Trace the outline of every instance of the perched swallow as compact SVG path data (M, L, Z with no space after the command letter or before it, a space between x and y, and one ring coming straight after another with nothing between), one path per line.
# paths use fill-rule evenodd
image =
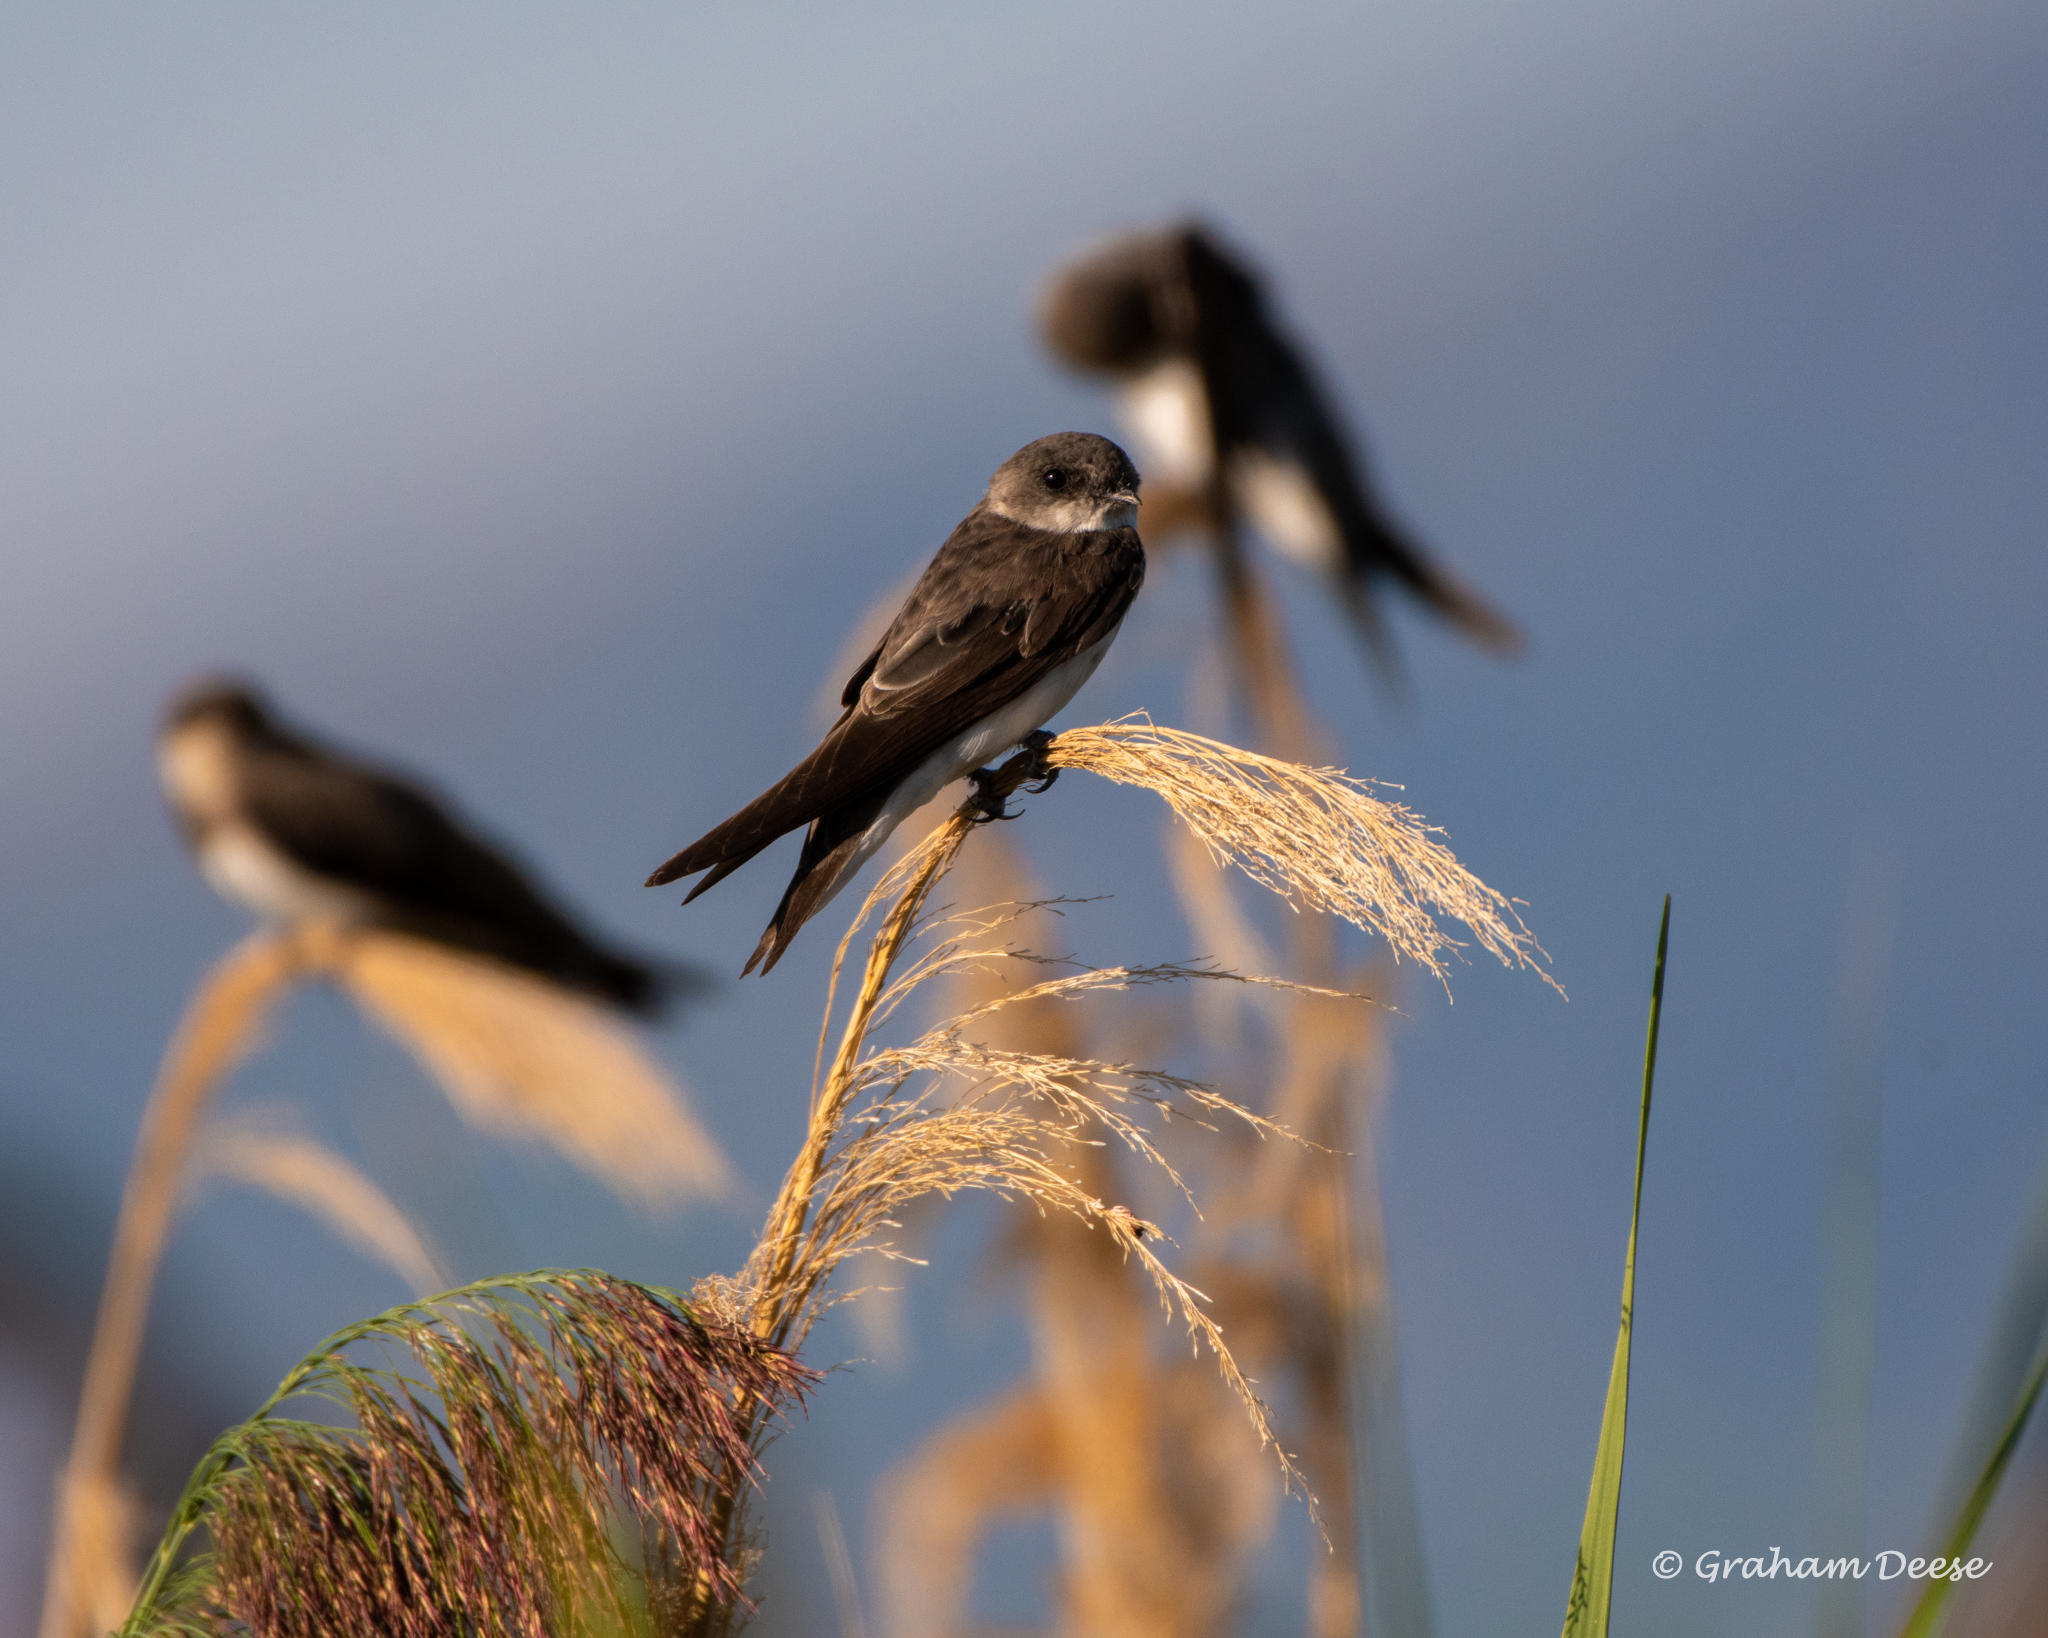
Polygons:
M1145 510L1147 531L1183 523L1249 520L1277 550L1325 575L1384 663L1388 652L1371 592L1376 578L1392 578L1487 648L1507 653L1521 646L1518 630L1429 557L1391 521L1368 481L1365 467L1301 354L1273 324L1258 279L1223 250L1202 224L1121 238L1056 272L1040 311L1046 345L1065 362L1121 383L1121 415L1147 462L1156 493Z
M1139 474L1122 449L1101 437L1071 431L1036 440L998 467L983 498L951 534L841 694L843 713L814 752L769 791L664 864L648 879L650 887L708 870L685 904L791 830L809 826L796 872L744 971L770 971L800 927L845 885L902 820L948 785L1029 736L1065 706L1097 667L1143 582L1145 556L1136 531Z
M168 800L207 880L220 894L270 920L288 923L315 918L402 931L504 961L643 1014L656 1012L677 975L601 946L549 902L521 870L466 830L424 789L404 778L348 759L281 725L256 689L237 681L207 681L174 701L158 737L159 769Z

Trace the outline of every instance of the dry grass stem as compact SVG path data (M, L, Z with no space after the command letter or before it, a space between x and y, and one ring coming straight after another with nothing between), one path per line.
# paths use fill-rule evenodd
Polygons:
M123 1196L86 1369L71 1454L61 1477L39 1638L78 1638L105 1629L100 1617L110 1590L133 1583L116 1473L156 1271L181 1188L189 1152L209 1102L232 1068L255 1045L271 1006L303 969L302 954L291 939L262 932L245 941L214 967L196 993L168 1049L144 1115Z
M717 1198L728 1194L733 1179L722 1151L691 1113L681 1094L604 1006L517 969L413 938L359 930L336 939L324 952L328 971L366 1011L429 1066L463 1116L488 1130L541 1138L629 1200L654 1208L691 1196Z
M1551 983L1543 952L1509 900L1471 874L1439 839L1442 832L1405 807L1372 796L1370 784L1335 770L1280 761L1134 717L1059 734L1047 753L1052 764L1155 791L1213 852L1299 909L1327 911L1385 938L1392 949L1446 982L1446 958L1463 947L1438 924L1438 914L1464 924L1480 946L1509 966L1527 966Z
M1175 1094L1211 1113L1227 1113L1263 1130L1279 1131L1229 1100L1183 1078L1091 1061L1003 1051L963 1039L964 1020L938 1027L907 1048L861 1051L876 1014L901 1002L904 992L886 983L889 955L907 942L920 904L967 832L956 818L878 884L855 929L884 893L904 883L878 934L840 1050L813 1106L832 1123L814 1138L791 1181L804 1180L799 1210L783 1214L792 1231L764 1236L744 1279L762 1335L798 1347L814 1322L832 1274L866 1248L915 1199L979 1190L1073 1216L1105 1229L1123 1256L1136 1255L1168 1316L1185 1324L1192 1344L1209 1346L1223 1375L1292 1480L1299 1476L1273 1436L1265 1408L1232 1358L1198 1291L1171 1272L1145 1242L1151 1226L1079 1185L1066 1162L1066 1150L1092 1126L1109 1132L1185 1188L1148 1136L1119 1106L1136 1101L1170 1112ZM1162 967L1085 972L1031 987L1013 999L1027 1001L1181 977L1228 978L1212 970ZM917 980L1002 954L940 947L911 969ZM940 1101L940 1084L966 1078L970 1090L950 1103ZM925 1079L921 1091L905 1092L913 1076ZM998 1010L998 1000L969 1017Z
M53 1562L45 1600L61 1584L65 1599L64 1611L76 1632L96 1634L108 1632L122 1623L134 1599L137 1581L134 1546L138 1507L132 1488L116 1474L80 1473L60 1476L58 1516L68 1546L61 1566ZM63 1583L54 1581L61 1568Z
M882 1581L890 1630L911 1638L962 1630L975 1550L1001 1517L1052 1511L1060 1519L1062 1551L1053 1630L1144 1638L1201 1638L1228 1625L1236 1567L1271 1522L1281 1485L1240 1405L1206 1361L1161 1359L1148 1274L1137 1278L1119 1241L1073 1216L1022 1205L1006 1240L1027 1278L1033 1378L938 1432L892 1474L880 1500ZM1043 941L1058 907L1035 901L1008 832L988 831L962 862L969 897L1010 901L1000 911L946 919L973 956L947 967L942 1037L971 1018L975 1045L1035 1062L1087 1063L1103 1009L1124 987L1109 973L1099 986L1035 982L1046 964L1021 952L980 949L997 928ZM1067 1135L1056 1160L1080 1187L1096 1199L1120 1199L1125 1145L1084 1124ZM1260 1147L1254 1128L1224 1122L1236 1141ZM1128 1208L1110 1208L1129 1233L1140 1226ZM1219 1140L1188 1146L1198 1158ZM1245 1341L1232 1326L1233 1351Z
M242 1124L216 1124L204 1135L195 1171L200 1175L211 1174L261 1188L323 1222L350 1246L395 1271L416 1296L426 1296L450 1284L413 1224L377 1185L340 1155L307 1136L259 1130Z

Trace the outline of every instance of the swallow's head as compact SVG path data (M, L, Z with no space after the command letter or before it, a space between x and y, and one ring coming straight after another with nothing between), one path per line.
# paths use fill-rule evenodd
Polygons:
M1157 360L1166 347L1156 308L1165 270L1157 237L1145 234L1116 241L1059 269L1047 284L1039 306L1041 332L1048 349L1064 362L1079 369L1121 375L1137 374Z
M1128 455L1112 441L1089 433L1065 432L1042 438L1024 447L998 468L988 487L986 504L999 515L1032 528L1055 532L1077 532L1123 528L1135 525L1140 477Z
M238 738L267 732L275 725L267 699L258 687L246 679L228 676L208 676L191 682L174 697L165 714L162 730L167 737L187 728L211 724Z
M1039 303L1040 331L1049 350L1070 366L1127 379L1138 377L1169 357L1192 357L1204 351L1202 333L1237 331L1264 323L1259 278L1200 220L1188 220L1160 230L1131 233L1106 241L1063 265L1049 279Z

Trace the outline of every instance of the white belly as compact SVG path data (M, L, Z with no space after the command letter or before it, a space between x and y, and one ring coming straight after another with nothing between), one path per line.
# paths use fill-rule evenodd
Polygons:
M1063 709L1091 676L1117 634L1114 629L1097 643L1047 674L1033 688L930 755L897 788L879 815L872 821L839 879L843 885L882 845L904 819L938 795L948 785L1015 745Z
M1144 477L1163 487L1194 490L1209 483L1214 463L1213 433L1206 395L1197 367L1186 359L1167 359L1128 383L1123 392L1118 414L1140 452L1140 468Z
M321 920L351 923L367 920L375 905L370 895L315 875L295 863L248 824L232 821L214 826L198 848L199 866L207 881L219 894L269 920L287 922Z
M1257 450L1244 450L1233 457L1230 468L1231 489L1238 505L1276 550L1311 569L1335 576L1343 567L1342 537L1337 522L1304 468L1294 460Z

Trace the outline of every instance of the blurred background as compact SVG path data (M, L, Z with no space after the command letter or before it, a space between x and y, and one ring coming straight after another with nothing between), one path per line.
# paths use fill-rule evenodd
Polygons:
M1562 1616L1611 1350L1658 896L1677 906L1639 1259L1633 1412L1616 1584L1617 1631L1771 1634L1811 1628L1804 1589L1653 1578L1653 1553L1811 1551L1829 1121L1843 1064L1875 1052L1883 1134L1869 1545L1918 1542L2048 1145L2036 1008L2047 984L2042 503L2048 433L2048 12L2016 0L1398 3L1368 6L700 7L12 8L0 26L0 1173L0 1635L32 1628L51 1491L130 1144L162 1043L197 977L245 926L201 884L161 811L149 743L166 692L197 668L250 670L301 720L427 774L609 930L729 976L658 1041L749 1185L734 1207L639 1219L557 1159L473 1137L405 1057L326 992L295 1000L231 1100L288 1103L413 1213L460 1275L585 1262L672 1285L739 1262L799 1133L836 906L767 981L731 982L781 889L793 843L690 908L636 885L653 865L777 777L815 741L817 698L858 611L931 552L1017 445L1063 426L1114 432L1105 396L1040 357L1030 305L1047 267L1101 233L1198 210L1264 267L1415 531L1529 630L1530 653L1503 665L1397 609L1412 697L1390 700L1313 584L1277 570L1309 693L1354 772L1397 782L1483 878L1521 900L1572 999L1487 965L1404 993L1379 1158L1424 1542L1441 1633L1543 1630ZM131 1450L152 1501L320 1335L406 1295L395 1280L268 1198L216 1188L195 1198L165 1265ZM835 1618L813 1501L828 1491L864 1566L873 1484L925 1431L1022 1369L1020 1321L984 1287L989 1214L968 1206L906 1285L906 1353L836 1374L772 1452L764 1632L813 1631ZM1171 896L1153 800L1073 777L1017 826L1056 891L1112 898L1068 914L1073 949L1099 962L1197 956ZM1214 621L1205 573L1162 563L1112 655L1065 720L1184 712L1181 657ZM988 1621L1040 1618L1051 1527L1005 1535L974 1593ZM1242 1630L1299 1631L1304 1519L1287 1510ZM820 1362L868 1351L838 1320L813 1345Z

